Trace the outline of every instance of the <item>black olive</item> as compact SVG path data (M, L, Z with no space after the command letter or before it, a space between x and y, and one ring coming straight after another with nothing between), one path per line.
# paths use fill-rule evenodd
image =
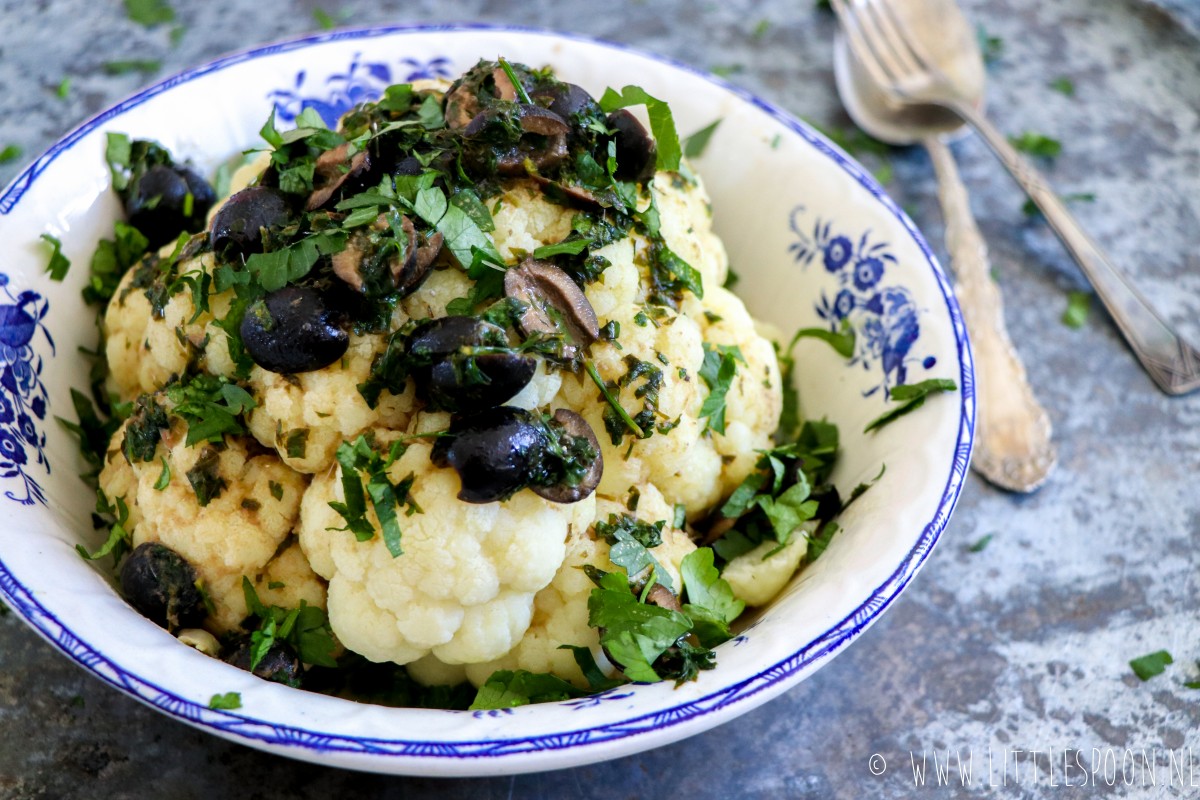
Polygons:
M181 232L196 232L203 229L208 212L216 199L213 189L196 173L186 167L157 164L148 168L128 191L125 208L129 223L144 234L152 248L157 248L177 238Z
M575 123L577 115L600 116L603 112L589 92L577 85L565 82L552 87L538 89L531 93L531 100L545 104L546 108L568 122Z
M521 302L526 306L517 323L526 335L542 334L550 336L565 332L569 341L564 342L559 360L570 362L578 355L580 348L585 349L599 338L599 322L594 310L583 291L567 273L551 262L528 257L517 266L506 270L504 277L505 295Z
M407 352L411 360L418 365L412 372L419 393L427 402L449 411L470 412L497 406L510 399L531 381L536 370L536 359L516 353L488 353L469 355L462 352L467 347L505 346L508 342L503 329L474 317L441 317L424 323L414 329L407 342Z
M312 287L286 286L267 295L250 306L246 311L239 329L244 347L256 364L269 371L284 374L314 371L329 365L341 358L348 348L349 335L341 326L341 315L328 309L320 293Z
M147 542L138 546L124 562L120 575L122 591L129 603L139 612L158 625L172 630L198 626L208 615L202 594L197 585L198 578L194 569L187 560L171 549L157 542Z
M607 121L609 128L615 130L616 156L617 164L616 175L619 179L645 182L654 176L656 165L656 144L636 117L627 109L619 109L609 115Z
M582 416L572 410L560 408L556 410L549 427L551 435L557 435L560 449L566 458L563 463L555 464L548 458L544 475L556 477L555 482L549 485L532 484L531 489L540 496L555 503L573 503L588 497L597 487L603 474L603 461L599 442L592 428Z
M842 511L842 502L837 488L831 483L815 487L810 494L809 499L818 501L818 507L814 517L818 519L831 519Z
M567 136L571 129L564 119L551 111L533 104L518 104L514 112L510 107L494 106L479 112L462 131L467 140L477 140L494 163L496 171L503 175L524 175L528 172L527 161L539 171L547 171L561 164L568 157ZM521 132L514 141L512 128L514 121ZM477 153L474 160L481 160Z
M263 251L262 231L281 227L288 222L290 214L289 205L283 194L276 190L261 186L251 186L231 196L213 218L210 234L210 243L214 252L229 258L244 257Z
M451 466L457 471L461 481L460 500L473 503L486 503L505 500L528 484L530 476L540 473L548 442L544 428L535 421L530 412L517 408L502 406L452 420L448 437L439 438L432 454L432 461L440 467Z
M233 666L248 671L263 679L284 684L294 688L301 688L303 672L301 663L293 648L283 642L276 641L272 643L257 665L251 671L251 665L253 653L251 643L247 641L225 660Z

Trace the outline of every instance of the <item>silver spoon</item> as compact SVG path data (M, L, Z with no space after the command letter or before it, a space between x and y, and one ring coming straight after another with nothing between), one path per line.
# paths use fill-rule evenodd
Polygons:
M919 142L928 150L939 181L939 195L946 226L946 245L956 277L956 292L975 354L977 410L972 467L989 482L1012 492L1031 492L1044 482L1056 461L1049 417L1032 392L1024 367L1006 331L1000 294L990 275L987 249L970 210L968 198L953 157L944 141L966 131L959 116L932 106L896 109L850 53L840 32L835 42L834 67L839 94L850 115L861 128L876 138L895 145ZM945 48L936 55L946 55L939 65L955 80L975 107L983 106L984 77L975 36L951 2L952 13L939 9Z

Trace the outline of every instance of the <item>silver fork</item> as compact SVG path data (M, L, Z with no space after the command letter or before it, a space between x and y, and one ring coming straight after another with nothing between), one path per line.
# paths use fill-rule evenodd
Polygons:
M1200 353L1180 337L1137 290L1128 276L1093 242L1037 170L1017 152L985 116L962 97L954 85L929 56L928 39L922 40L921 35L937 35L927 28L916 32L896 12L889 0L831 0L843 26L848 43L866 70L893 102L902 106L934 105L952 111L973 126L1045 216L1048 223L1082 269L1143 367L1163 392L1176 396L1200 388Z

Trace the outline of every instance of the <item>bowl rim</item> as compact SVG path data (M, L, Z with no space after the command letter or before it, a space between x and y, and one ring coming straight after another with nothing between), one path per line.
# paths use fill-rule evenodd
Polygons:
M180 721L224 737L269 746L277 752L304 758L306 753L334 752L397 760L501 758L572 749L580 751L627 739L626 748L599 755L598 761L643 748L627 745L630 737L641 737L707 717L691 734L750 710L798 682L801 677L857 639L893 602L921 568L945 528L963 488L974 439L976 402L972 352L961 313L948 279L918 228L865 169L837 146L789 112L743 88L679 60L601 38L534 27L473 22L395 24L348 28L287 38L223 55L165 78L100 111L67 133L18 173L0 193L0 215L8 214L41 173L61 154L105 122L174 87L243 62L327 43L410 34L473 32L529 35L589 44L636 55L706 80L767 114L832 161L886 209L917 245L941 292L954 334L959 366L959 423L954 453L935 513L897 567L857 608L783 660L761 669L756 675L684 703L593 727L572 727L566 732L520 737L448 741L334 735L293 725L275 723L243 713L214 710L179 696L129 670L117 666L75 632L66 627L19 582L0 558L0 596L43 638L90 673L128 695ZM666 738L657 744L683 737L684 732Z

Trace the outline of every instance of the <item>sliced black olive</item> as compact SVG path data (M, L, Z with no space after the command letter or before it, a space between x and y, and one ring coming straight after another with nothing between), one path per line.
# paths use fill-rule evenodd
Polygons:
M539 473L548 443L544 428L526 410L502 406L452 421L447 437L439 438L431 456L436 466L452 466L460 477L461 489L457 496L465 502L486 503L505 500L527 485L530 476Z
M403 254L392 261L391 270L396 289L404 296L416 290L428 275L434 261L441 250L444 240L443 233L435 232L431 235L419 234L409 217L403 216L401 227L405 237L405 248Z
M347 351L349 335L341 326L341 314L328 310L321 294L310 287L286 286L257 301L247 309L240 327L244 347L256 364L269 371L284 374L300 373L320 369L338 360Z
M655 172L657 146L639 120L627 109L618 109L610 114L607 120L609 128L615 130L616 156L617 164L616 175L619 179L645 182L652 178Z
M527 258L519 265L506 271L504 277L505 296L521 301L526 307L518 321L521 331L528 336L538 333L550 336L565 332L571 340L564 345L562 359L570 361L584 348L599 339L599 320L585 294L568 274L550 262Z
M578 85L564 82L552 87L541 88L531 93L531 99L544 105L549 110L570 123L574 123L579 115L596 116L602 115L602 111L590 93Z
M314 182L320 184L310 195L306 204L306 210L311 211L324 207L339 189L344 189L343 196L364 190L369 182L369 177L372 173L372 161L368 151L362 150L347 158L350 144L346 143L324 152L316 159L314 166Z
M533 104L519 104L514 114L511 106L493 106L478 113L463 130L463 135L468 139L508 138L509 146L497 145L493 151L496 170L503 175L524 175L528 172L527 162L540 171L550 170L563 162L568 154L566 139L571 127L563 118L549 110ZM516 143L512 143L510 127L514 117L522 133Z
M599 442L592 428L582 416L572 410L559 408L554 414L549 431L558 438L559 448L565 457L560 469L551 469L549 464L546 473L558 476L557 482L551 485L531 485L532 490L545 499L558 503L574 503L587 497L597 488L603 473L603 460Z
M463 412L476 411L500 405L514 396L531 381L536 370L536 360L532 357L510 352L471 354L463 351L473 348L507 346L507 338L502 328L473 317L441 317L424 323L414 329L408 340L407 351L411 361L418 365L412 371L420 395L432 405L447 410Z
M646 598L647 603L663 608L674 611L681 611L682 607L677 595L665 586L656 582L654 586L648 592Z
M297 688L301 688L303 672L301 662L293 649L285 643L276 641L272 643L257 665L251 670L253 651L250 642L243 643L226 661L233 666L248 671L261 678Z
M129 187L125 207L129 223L144 234L152 248L157 248L175 239L182 232L195 232L203 229L208 212L216 199L213 189L196 173L186 167L157 164L150 167L136 179L136 185Z
M242 190L231 196L213 218L210 234L210 243L214 252L227 257L247 256L263 251L262 233L264 229L269 231L283 226L289 221L290 209L284 195L276 190L261 186L253 186Z
M189 562L173 550L158 542L147 542L138 546L124 562L120 575L122 591L129 603L139 612L155 623L170 630L197 626L208 616L203 597L197 585L198 576Z

